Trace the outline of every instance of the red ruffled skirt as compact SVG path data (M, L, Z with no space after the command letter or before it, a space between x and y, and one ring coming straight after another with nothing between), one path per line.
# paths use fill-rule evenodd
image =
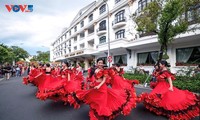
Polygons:
M68 103L71 105L73 105L75 109L79 108L80 106L80 100L77 99L75 95L78 90L82 90L83 89L82 82L77 80L71 80L66 82L65 81L64 88L65 91L63 96L65 97L65 101L64 99L65 104Z
M136 102L137 98L135 90L133 86L136 82L138 80L127 80L120 76L116 75L112 77L111 81L112 89L124 90L124 91L127 95L128 96L126 100L126 106L124 106L123 110L124 108L123 114L126 115L130 114L131 110L134 108L136 108Z
M63 95L65 92L63 85L64 87L64 81L65 83L66 79L62 79L58 77L55 77L51 75L43 75L45 76L40 78L40 82L38 87L38 91L36 95L37 98L41 100L46 100L47 98L51 99L55 101L58 101L63 99Z
M97 120L101 118L101 117L105 117L109 119L112 119L121 113L123 109L126 104L127 95L123 90L111 89L107 87L105 83L98 89L82 90L77 91L76 93L76 97L81 100L87 104L89 104L91 109L90 110L89 115L91 120ZM96 86L101 83L94 82L95 86Z
M42 73L36 70L32 70L34 71L27 76L28 77L23 77L23 84L27 85L27 84L31 83L36 86L38 86L37 79L38 81L37 77L38 78L37 76L40 74L42 74Z
M158 82L158 83L155 88L154 88L150 94L144 93L140 95L140 99L143 101L146 108L155 113L158 115L163 115L173 120L186 120L199 116L199 106L200 108L199 100L197 96L191 92L190 92L187 90L180 90L175 87L173 87L173 91L169 91L169 85L167 82L163 81L162 82Z

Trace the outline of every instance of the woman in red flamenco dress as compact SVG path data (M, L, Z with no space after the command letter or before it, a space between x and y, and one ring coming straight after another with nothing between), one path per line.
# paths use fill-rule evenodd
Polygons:
M27 84L31 83L36 86L38 86L39 85L37 77L42 73L44 72L43 67L42 69L42 64L39 64L39 65L37 69L33 63L30 68L30 71L28 76L27 77L23 77L23 84L27 85Z
M46 66L45 73L44 73L39 76L38 77L40 84L39 82L38 91L36 94L36 97L41 100L45 100L49 98L50 99L54 100L55 102L63 99L62 95L65 91L64 92L64 87L63 87L66 80L66 76L65 78L63 74L65 74L66 69L65 68L61 71L61 75L57 76L57 72L59 71L55 71L51 69L50 64L47 63Z
M113 119L118 115L121 113L123 113L123 107L126 106L126 100L127 96L125 92L122 90L120 90L108 88L105 82L106 82L106 76L108 75L108 71L104 70L103 67L103 61L102 59L98 59L97 62L97 67L95 71L91 71L92 73L90 74L95 76L95 80L93 84L95 86L91 89L87 90L80 90L76 92L76 97L86 103L90 105L90 110L89 112L90 120L98 120Z
M140 95L141 100L143 101L146 108L151 111L157 114L158 115L163 115L168 117L169 119L174 120L188 120L193 118L197 116L199 116L199 103L198 96L187 90L179 90L178 88L174 87L173 88L172 80L176 80L175 79L174 75L167 70L167 67L169 67L168 63L165 61L161 61L159 64L161 71L159 75L157 77L157 82L158 82L154 89L153 89L151 93L147 94L148 93L144 93ZM168 82L166 81L167 79L168 81Z
M88 74L86 80L86 88L88 89L93 88L92 85L92 84L95 80L95 79L94 75L91 75L91 71L95 71L96 67L97 66L93 65L89 68L88 67L88 72L87 70Z
M83 70L83 68L82 68L80 63L77 63L76 68L74 71L75 75L74 79L75 81L79 81L81 85L82 89L86 89L86 85L84 81Z
M109 74L111 77L110 84L111 82L112 89L120 89L124 90L124 91L127 95L128 96L126 100L127 102L127 104L125 108L123 109L124 115L126 115L130 114L131 110L134 108L136 108L136 100L137 98L135 90L133 84L137 84L139 83L138 80L128 80L123 77L124 72L123 69L124 68L120 68L120 64L116 63L118 64L115 64L115 67L111 67L109 70Z
M74 106L75 109L78 109L80 106L80 101L75 97L76 91L83 89L83 84L82 86L83 78L84 78L82 73L81 69L67 69L65 72L65 73L67 80L65 82L63 88L64 86L63 100L65 103L65 104L69 103L69 104ZM69 64L67 63L66 63L67 65Z

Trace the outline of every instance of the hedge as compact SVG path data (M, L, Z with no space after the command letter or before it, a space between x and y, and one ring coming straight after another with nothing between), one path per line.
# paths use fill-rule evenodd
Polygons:
M174 82L173 80L173 85L178 88L180 89L187 90L198 93L200 92L200 75L198 75L194 77L184 76L176 76L176 80ZM148 76L149 75L137 74L126 73L125 72L124 77L130 80L136 79L140 81L140 84L143 84L147 78ZM150 77L147 81L148 84L150 80Z

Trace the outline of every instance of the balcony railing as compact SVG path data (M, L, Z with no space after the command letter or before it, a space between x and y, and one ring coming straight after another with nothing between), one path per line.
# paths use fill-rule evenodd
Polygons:
M106 27L99 27L99 29L97 29L97 32L106 30Z
M112 25L114 25L121 22L126 22L127 21L126 17L124 17L120 19L119 18L114 20L112 23Z

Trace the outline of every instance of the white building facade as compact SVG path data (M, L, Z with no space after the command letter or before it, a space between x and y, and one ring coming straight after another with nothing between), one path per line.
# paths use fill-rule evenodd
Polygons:
M112 63L120 63L126 70L131 67L135 68L141 64L144 65L144 69L152 71L153 67L158 56L158 52L160 48L160 46L158 42L157 35L150 33L142 34L138 34L135 28L135 24L130 15L136 12L140 12L151 0L136 0L132 2L128 0L109 0L105 3L103 0L99 0L93 2L79 11L79 12L71 23L69 27L65 29L62 33L52 44L50 51L51 61L61 61L65 59L69 60L73 63L79 62L84 63L86 69L98 58L103 58L107 65L108 43L108 38L110 42L110 54L112 57ZM169 45L168 50L168 54L170 59L168 61L171 65L172 72L176 72L176 70L185 65L195 65L200 63L200 29L193 31L189 31L183 34L177 36L173 42ZM195 27L200 27L194 23L192 17L191 18L191 24L190 28L195 25ZM200 15L200 5L195 11ZM192 16L191 11L188 11L188 16Z

